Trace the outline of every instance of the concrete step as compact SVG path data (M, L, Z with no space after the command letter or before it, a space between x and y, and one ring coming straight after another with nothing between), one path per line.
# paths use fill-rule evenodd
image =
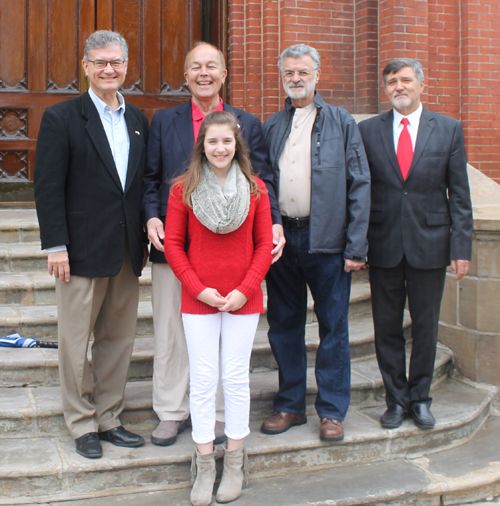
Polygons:
M22 387L0 388L0 438L17 438L47 436L59 436L69 434L64 422L60 390L59 386L43 386L41 387ZM143 431L151 431L156 427L158 420L152 408L152 381L136 381L127 383L125 398L125 408L121 416L122 422L134 430ZM383 402L384 390L376 359L374 357L352 363L351 402L353 406L371 406ZM255 420L267 417L273 413L272 403L278 388L278 370L250 373L251 405L251 418ZM441 346L438 350L433 381L436 388L448 375L451 365L451 352L447 349ZM308 368L307 413L314 413L314 401L317 390L313 368Z
M53 386L58 384L58 350L39 348L8 348L0 347L0 387L43 386ZM351 360L357 360L374 356L374 333L371 315L363 315L349 321ZM129 381L146 380L152 379L154 350L154 338L148 337L136 337L129 374ZM272 353L267 335L267 329L258 329L255 337L250 365L250 370L254 372L260 372L277 369L277 365ZM319 344L318 323L306 324L306 345L308 362L308 366L314 366L317 348ZM405 326L409 339L410 320L407 315ZM90 351L88 359L91 363Z
M437 505L441 502L419 502L439 496L454 497L479 485L499 486L500 471L496 463L500 448L500 424L493 418L481 429L490 412L491 403L497 393L495 389L455 379L447 379L435 390L433 410L438 422L433 430L423 431L415 427L411 420L405 420L400 428L392 431L381 429L378 420L384 409L384 405L350 410L345 422L345 440L339 443L324 443L319 440L319 420L314 416L304 425L277 436L270 436L259 433L260 420L251 423L252 432L246 441L249 457L251 480L238 504L278 504L290 506L321 504L372 504ZM151 444L147 433L145 446L135 449L119 448L104 442L102 459L92 461L76 454L74 443L69 436L33 438L8 438L0 440L0 476L1 504L27 504L75 499L88 500L105 495L109 504L118 504L118 494L165 491L159 502L146 502L154 495L148 494L144 503L137 495L134 504L188 505L189 495L190 460L194 447L189 432L180 435L176 444L169 447L158 447ZM467 458L461 458L462 443L466 443L477 433L477 438L463 448ZM448 449L448 455L435 451Z
M23 273L5 272L0 272L0 305L15 306L56 305L55 286L55 282L54 277L49 275L46 269L44 271L27 271ZM151 300L151 269L148 265L143 271L142 275L139 279L140 289L140 301L146 301Z
M57 341L57 309L55 304L37 305L9 304L0 304L0 335L8 335L17 332L24 337L31 337L48 341ZM354 283L351 292L350 319L354 318L362 314L367 314L370 310L370 294L369 283ZM152 308L150 302L144 300L139 303L138 313L137 336L148 336L153 335ZM312 298L310 296L308 310L308 323L315 321ZM143 281L143 298L147 298L149 287L147 273ZM261 315L259 329L267 329L267 319L265 315ZM27 298L27 292L23 292L21 299ZM267 304L266 295L263 302Z

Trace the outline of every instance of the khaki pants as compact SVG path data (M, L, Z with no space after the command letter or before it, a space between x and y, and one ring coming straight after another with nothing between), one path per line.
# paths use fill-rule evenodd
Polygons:
M181 316L181 284L172 271L168 264L152 263L152 300L155 340L153 386L153 408L160 420L164 421L173 420L178 421L186 419L189 414L189 401L188 397L189 377L189 360ZM217 387L216 420L224 422L224 402L220 380Z
M62 283L56 279L56 293L58 313L59 367L60 380L64 414L66 425L75 439L89 432L105 431L121 425L119 418L124 406L124 393L132 354L136 328L139 293L138 279L132 271L129 255L126 254L121 271L115 277L101 278L90 278L71 275L69 283ZM87 357L88 343L93 331L94 337L91 349L92 359L92 373Z

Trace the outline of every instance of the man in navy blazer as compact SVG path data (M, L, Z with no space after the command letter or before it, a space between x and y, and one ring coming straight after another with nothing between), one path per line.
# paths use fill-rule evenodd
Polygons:
M467 274L472 249L472 214L463 131L457 120L429 111L421 105L420 96L424 88L422 65L413 59L394 59L383 70L383 81L386 93L393 106L391 111L360 123L359 128L363 139L371 173L371 210L368 234L369 249L368 255L377 358L386 390L387 409L381 418L382 426L390 429L400 426L406 414L410 414L417 426L423 429L433 429L435 420L430 410L432 400L429 394L432 381L438 333L439 314L445 279L446 268L450 263L458 281ZM412 321L412 347L408 379L406 374L405 343L403 332L403 317L406 297Z
M124 430L119 418L124 406L124 394L135 336L139 295L139 277L147 257L140 211L148 125L147 117L135 106L127 104L118 90L125 80L128 62L128 48L125 39L117 32L97 31L87 39L82 63L89 80L89 91L72 100L61 102L46 110L43 116L38 137L34 178L36 207L40 228L42 248L48 250L48 272L55 275L58 317L59 371L64 417L79 454L88 458L102 457L101 439L119 446L134 447L144 444L144 438ZM92 333L92 372L87 357L89 340Z
M184 430L189 411L187 392L189 383L189 362L180 313L181 297L181 285L166 262L163 250L164 225L170 188L172 180L183 173L188 165L198 132L205 115L216 110L225 110L233 113L237 118L250 152L253 170L266 184L271 202L275 248L272 252L275 261L280 257L284 242L283 230L273 184L273 177L268 164L268 154L260 123L256 117L244 111L234 108L223 102L218 94L227 76L223 54L216 47L206 43L199 43L186 55L185 68L185 77L192 96L191 100L182 105L158 111L153 117L148 141L147 162L144 178L142 209L144 222L147 227L148 237L152 244L150 258L152 264L152 296L155 342L153 385L153 408L161 421L151 437L153 444L165 446L175 443L177 434ZM217 403L216 444L224 441L223 406L222 399L219 393Z

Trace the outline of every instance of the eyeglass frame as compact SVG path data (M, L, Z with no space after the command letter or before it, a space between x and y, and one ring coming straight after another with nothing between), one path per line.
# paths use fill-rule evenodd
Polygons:
M282 72L282 78L287 79L291 79L296 75L297 75L302 78L308 77L310 75L315 73L318 69L313 69L312 71L305 69L299 69L301 70L296 70L294 71L290 70L286 70Z
M98 59L96 60L86 60L87 62L91 62L94 66L95 68L100 69L105 69L109 65L108 64L114 69L119 69L123 68L123 67L127 61L128 60L119 60L121 59L109 60ZM106 64L102 67L96 65L96 62L103 62ZM121 65L117 66L113 66L113 63L118 63Z

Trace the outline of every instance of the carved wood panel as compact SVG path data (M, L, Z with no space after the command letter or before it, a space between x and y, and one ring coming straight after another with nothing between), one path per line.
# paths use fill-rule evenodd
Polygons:
M25 181L29 179L28 174L28 164L29 156L27 151L9 151L0 151L0 180Z
M0 138L28 138L27 129L28 117L28 113L27 109L0 109Z
M0 90L15 91L27 89L27 65L26 42L26 25L25 21L27 12L27 0L0 0Z

